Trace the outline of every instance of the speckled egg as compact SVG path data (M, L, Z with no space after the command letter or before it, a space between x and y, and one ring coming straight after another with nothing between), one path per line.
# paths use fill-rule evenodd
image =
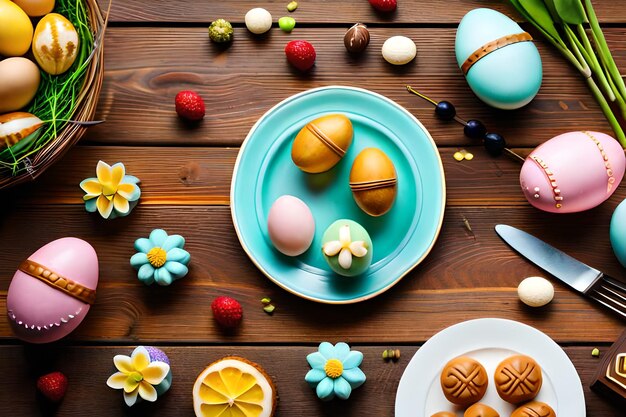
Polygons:
M267 222L268 232L270 239L277 250L288 256L297 256L305 252L310 246L314 237L315 227L314 219L310 209L303 201L296 197L289 195L283 195L274 202L270 209Z
M368 233L360 224L348 219L342 219L334 222L326 229L322 239L322 252L324 257L331 269L339 275L351 277L363 274L369 267L372 261L373 253L373 245L370 237Z
M617 207L613 213L610 224L610 241L615 255L621 264L626 268L626 200L623 200Z
M67 237L50 242L39 249L20 264L11 281L7 296L7 310L9 321L16 336L25 341L33 343L45 343L55 341L68 335L83 321L95 299L98 276L98 259L94 248L84 240L71 237Z
M309 122L299 131L292 145L291 154L292 159L295 165L303 171L309 173L319 173L327 171L336 165L343 157L346 153L352 141L353 135L353 129L352 124L348 117L342 114L331 114L316 119Z
M455 42L455 51L457 62L464 74L471 89L482 101L494 107L507 110L519 108L529 103L538 92L542 81L542 65L540 55L529 34L522 29L517 23L502 13L486 8L479 8L468 12L461 21L457 30Z
M379 149L375 148L366 148L358 154L353 163L350 174L350 186L355 200L357 204L363 211L372 216L380 216L388 212L391 208L395 200L397 189L397 175L393 163L387 155Z
M536 148L525 160L520 173L521 188L527 200L535 207L545 211L556 213L569 213L587 210L599 205L611 196L623 178L626 162L623 149L618 142L608 135L598 132L569 132L555 137Z

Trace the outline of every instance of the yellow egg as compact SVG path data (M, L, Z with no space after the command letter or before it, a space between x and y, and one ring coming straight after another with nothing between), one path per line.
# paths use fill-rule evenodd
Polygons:
M385 153L376 148L366 148L358 154L353 163L350 174L350 186L356 203L363 211L372 216L379 216L388 212L391 208L395 199L397 191L397 175L393 163Z
M33 27L29 17L22 9L13 2L8 0L0 0L0 54L7 57L24 55L29 49L33 35Z
M13 2L19 6L28 16L35 17L39 17L51 12L54 8L55 4L55 0L13 0Z
M32 50L36 60L44 71L52 75L57 75L63 73L69 69L76 58L79 45L78 33L70 21L60 14L54 13L50 13L43 17L39 22L36 27L33 39Z
M18 57L13 57L0 61L0 114L18 110L26 106L32 100L36 93L40 82L40 71L36 64L26 58Z
M303 171L309 173L320 173L329 170L341 160L347 151L352 141L353 135L353 129L351 121L344 114L332 114L315 119L306 124L297 135L292 145L291 154L292 159L295 165Z

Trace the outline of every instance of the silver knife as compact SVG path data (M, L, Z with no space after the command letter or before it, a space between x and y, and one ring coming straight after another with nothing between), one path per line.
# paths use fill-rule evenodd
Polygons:
M529 260L573 288L626 318L626 285L577 260L537 238L519 229L503 224L495 225L496 233L514 249Z

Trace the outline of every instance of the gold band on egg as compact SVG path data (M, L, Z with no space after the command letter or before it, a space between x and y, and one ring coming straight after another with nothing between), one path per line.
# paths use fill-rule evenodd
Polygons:
M334 143L325 133L314 124L311 122L306 125L307 129L314 135L332 151L336 154L341 158L345 155L345 151Z
M356 182L350 182L349 184L352 191L366 191L384 188L392 187L396 186L397 182L397 178L390 178L388 179L374 180L370 181Z
M613 172L608 156L599 140L593 136L589 131L583 131L583 133L591 139L595 143L601 154L608 178L607 189L607 193L611 191L615 182L615 178Z
M96 296L96 291L86 287L50 270L44 266L31 260L27 259L20 264L19 270L45 283L55 289L61 291L70 296L91 305L94 304Z
M507 35L483 45L471 54L460 67L464 75L466 75L474 64L487 55L497 50L510 45L521 42L532 41L533 39L531 35L526 32L515 34Z
M563 196L562 198L561 193L556 180L553 173L542 159L534 155L531 155L530 158L536 162L544 171L548 178L553 192L553 197L555 201L555 207L558 209L562 207Z

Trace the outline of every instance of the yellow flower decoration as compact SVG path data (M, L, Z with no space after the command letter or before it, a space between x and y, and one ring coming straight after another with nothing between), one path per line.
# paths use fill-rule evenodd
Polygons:
M98 211L101 216L106 219L111 219L128 215L138 202L141 194L138 184L140 180L133 176L125 174L125 166L121 163L117 163L111 166L102 161L99 161L96 168L97 178L87 178L80 183L80 187L87 193L83 198L85 202L85 207L88 212L93 212Z
M167 363L160 361L151 361L149 352L145 347L139 346L132 353L130 357L125 355L115 355L114 360L115 366L119 371L109 377L106 384L113 389L123 389L125 402L129 406L134 405L139 397L147 401L154 402L158 396L157 390L155 386L161 384L165 379L170 371L170 367Z

